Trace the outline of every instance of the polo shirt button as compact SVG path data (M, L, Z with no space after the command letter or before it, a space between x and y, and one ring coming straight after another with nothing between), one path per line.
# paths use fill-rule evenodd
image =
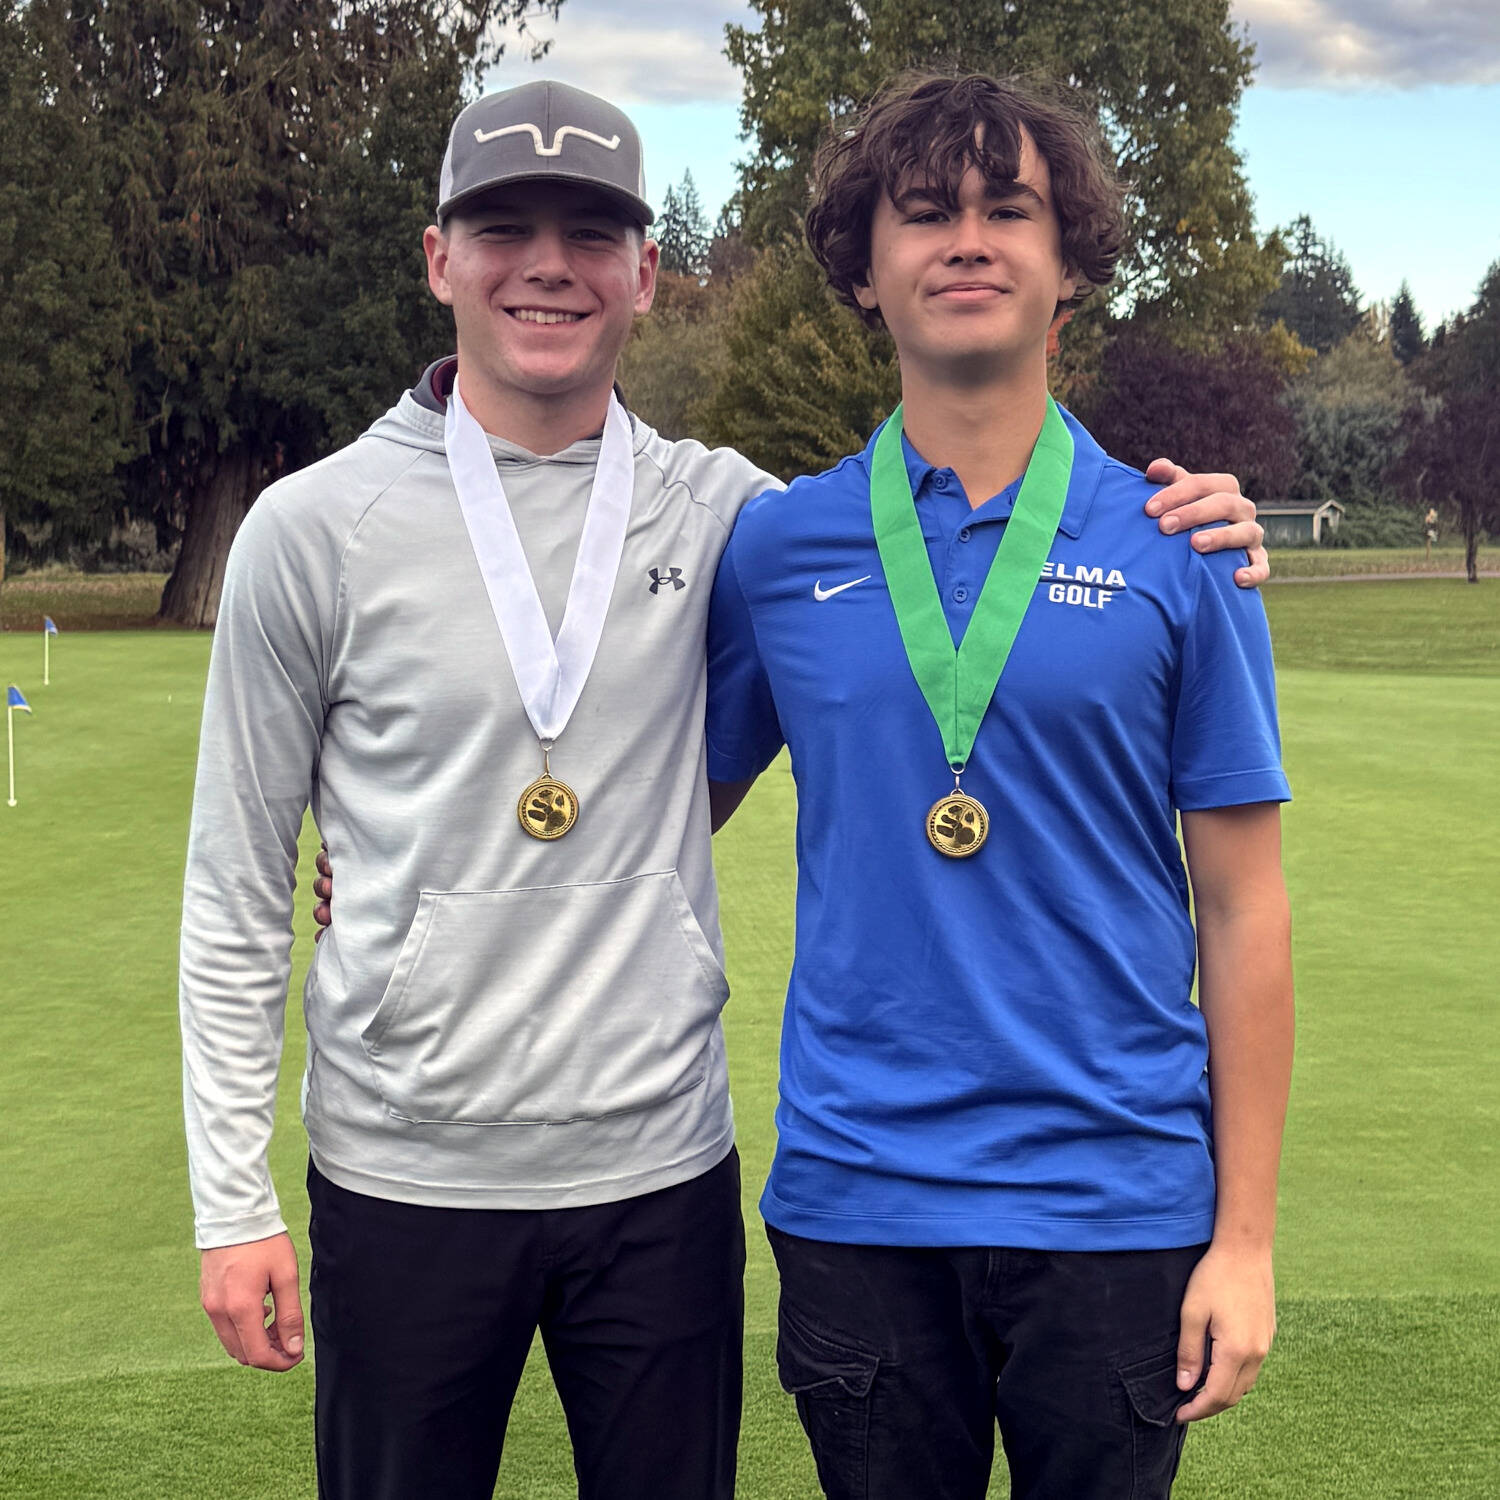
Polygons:
M962 603L966 601L968 597L968 590L965 586L959 585L953 591L953 598L955 602Z
M966 543L970 541L972 532L970 527L963 527L958 533L958 541Z
M943 473L939 473L935 478L934 483L936 488L940 490L946 490L948 487L948 476Z

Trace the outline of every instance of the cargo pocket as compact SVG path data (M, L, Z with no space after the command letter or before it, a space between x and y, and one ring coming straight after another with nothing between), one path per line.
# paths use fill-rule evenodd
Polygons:
M1132 1487L1129 1500L1167 1500L1179 1463L1187 1428L1176 1422L1176 1412L1191 1396L1176 1387L1177 1350L1175 1341L1170 1350L1120 1367L1117 1372L1129 1405L1132 1442Z
M720 1011L729 993L723 970L692 912L677 874L669 870L608 882L502 891L423 893L388 986L362 1038L388 1113L414 1123L485 1125L561 1123L643 1110L702 1084Z
M871 1388L880 1362L876 1354L846 1345L816 1330L783 1304L778 1315L777 1365L782 1388L794 1396L798 1413L814 1455L820 1484L828 1496L863 1496L866 1492Z

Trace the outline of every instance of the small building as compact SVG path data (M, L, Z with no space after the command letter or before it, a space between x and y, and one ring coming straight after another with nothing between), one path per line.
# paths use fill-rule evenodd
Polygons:
M1339 502L1332 500L1321 502L1289 500L1284 503L1257 505L1257 518L1265 529L1265 543L1268 548L1302 547L1320 545L1326 532L1330 537L1336 533L1346 508Z

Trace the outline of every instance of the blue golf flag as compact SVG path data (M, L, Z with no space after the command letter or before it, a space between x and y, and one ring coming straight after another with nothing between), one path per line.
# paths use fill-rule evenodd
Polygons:
M50 616L44 614L44 686L50 686L50 644L52 636L59 635L58 628Z
M17 805L15 790L15 767L13 721L15 711L20 710L30 715L32 710L18 687L12 684L7 687L6 718L8 798L8 806L13 807Z

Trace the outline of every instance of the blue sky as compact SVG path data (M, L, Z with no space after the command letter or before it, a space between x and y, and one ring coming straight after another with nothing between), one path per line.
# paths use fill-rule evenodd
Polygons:
M1261 228L1284 223L1305 211L1345 255L1366 300L1390 299L1405 276L1429 325L1470 305L1484 272L1500 255L1500 175L1493 156L1500 138L1500 4L1495 0L1233 0L1234 16L1256 44L1260 72L1243 101L1237 135ZM735 163L747 153L738 126L739 77L721 54L725 22L756 24L742 0L606 0L565 0L558 20L535 25L553 44L544 62L532 64L514 47L485 80L492 89L540 76L556 77L608 96L628 109L643 135L652 198L691 169L711 220L736 183Z

